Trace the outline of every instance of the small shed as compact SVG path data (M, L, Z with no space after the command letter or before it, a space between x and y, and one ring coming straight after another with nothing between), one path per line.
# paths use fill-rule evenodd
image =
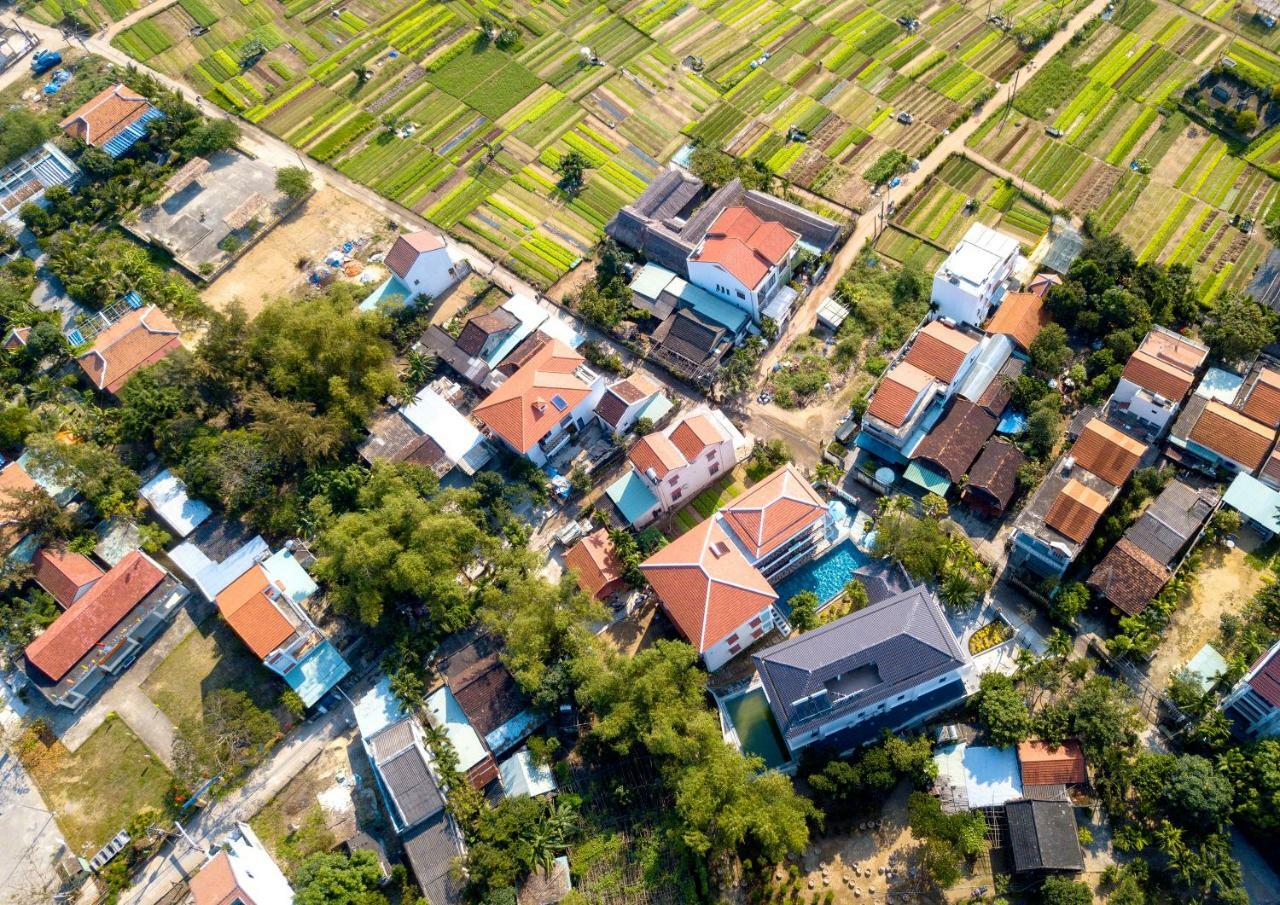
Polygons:
M838 330L842 323L849 315L849 310L829 296L820 303L817 313L818 322L832 331Z
M525 747L498 765L499 776L504 794L508 797L526 796L535 797L555 791L557 785L552 770L548 767L535 765L528 749Z
M1024 800L1008 802L1005 808L1009 831L1008 836L1014 874L1079 872L1084 866L1073 808L1069 802L1060 800Z
M1084 754L1078 739L1065 739L1061 745L1053 746L1043 740L1033 739L1019 743L1017 752L1023 786L1080 785L1089 782Z
M152 509L168 528L184 539L212 513L207 503L188 497L185 483L166 468L140 488L140 494L150 505Z
M1191 658L1183 669L1184 674L1197 684L1203 692L1209 692L1229 670L1229 665L1223 656L1211 644L1207 643Z

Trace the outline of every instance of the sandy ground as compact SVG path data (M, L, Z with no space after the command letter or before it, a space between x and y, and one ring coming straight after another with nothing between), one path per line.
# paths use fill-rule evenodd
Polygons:
M375 238L365 250L381 250L391 237L385 216L353 199L325 186L269 233L205 290L201 297L213 307L222 311L237 297L251 316L262 308L266 300L292 291L303 285L306 273L295 266L301 257L318 262L326 252L339 247L344 241L364 237Z
M1211 552L1197 575L1190 603L1175 612L1148 671L1149 679L1155 688L1164 690L1170 676L1184 665L1204 644L1213 640L1218 634L1221 616L1230 612L1239 613L1264 582L1267 575L1249 562L1248 553L1261 544L1257 534L1242 529L1236 549Z
M659 639L676 637L671 625L665 618L655 618L658 608L655 600L650 599L633 613L609 626L601 635L621 652L631 657L640 650L654 644Z

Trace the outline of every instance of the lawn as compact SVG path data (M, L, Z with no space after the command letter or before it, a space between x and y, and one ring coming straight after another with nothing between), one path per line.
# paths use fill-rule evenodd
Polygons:
M681 533L693 527L743 492L746 488L739 470L734 471L710 485L695 496L688 505L676 513L674 521Z
M286 686L283 680L265 668L249 649L219 617L215 616L204 621L182 641L144 682L142 689L177 727L184 719L201 716L204 697L212 691L227 688L246 692L258 706L274 711L281 720L287 715L279 705L280 697Z
M143 811L163 811L172 780L171 774L119 717L111 714L75 753L70 752L51 735L38 737L28 733L19 744L19 756L43 794L73 853L88 857Z

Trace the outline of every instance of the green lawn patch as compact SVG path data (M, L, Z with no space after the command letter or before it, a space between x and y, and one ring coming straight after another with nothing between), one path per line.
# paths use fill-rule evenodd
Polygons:
M19 756L41 791L72 851L87 857L124 827L138 814L145 811L164 812L172 780L171 774L119 717L111 714L75 753L70 752L50 734L40 736L30 731L18 744Z

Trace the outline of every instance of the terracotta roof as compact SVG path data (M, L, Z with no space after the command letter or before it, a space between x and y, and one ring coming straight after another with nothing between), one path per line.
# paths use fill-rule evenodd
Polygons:
M1073 477L1065 485L1053 502L1045 518L1045 523L1077 543L1083 543L1091 534L1097 522L1108 506L1108 501L1103 495L1089 488Z
M1186 372L1193 372L1204 362L1208 355L1208 349L1204 346L1165 328L1155 327L1147 333L1139 347L1139 351L1158 359L1170 363Z
M996 501L1002 509L1012 500L1017 488L1017 471L1025 461L1025 455L1013 445L1001 439L997 439L988 443L970 470L967 488L971 491L982 491Z
M6 520L4 510L16 503L19 495L25 492L36 490L38 486L20 463L15 461L5 464L0 470L0 552L7 552L22 539L10 520Z
M1246 415L1273 428L1280 426L1280 373L1269 368L1262 368L1253 387L1242 408Z
M1023 785L1067 785L1088 783L1088 778L1085 759L1080 743L1075 739L1065 739L1061 746L1053 747L1041 740L1036 739L1018 743L1017 751Z
M655 432L639 439L628 452L628 458L642 474L652 468L658 479L662 479L672 470L683 467L689 463L667 435L661 432Z
M129 312L95 337L92 349L79 357L78 362L96 388L114 394L139 368L158 361L180 346L178 329L165 313L152 305Z
M691 462L704 450L708 447L722 442L725 438L721 431L707 414L700 413L682 420L671 432L670 439L686 460Z
M1280 444L1272 450L1261 470L1260 477L1274 485L1280 486Z
M70 551L46 548L37 551L32 561L33 575L38 584L54 598L63 609L70 607L82 592L103 576L103 572L94 562L84 555Z
M573 373L585 360L561 342L553 339L540 347L534 355L475 408L473 415L520 453L527 452L546 435L580 402L590 394L590 387Z
M30 662L53 681L59 681L113 628L165 578L165 571L138 550L127 555L26 648L26 656Z
M1123 378L1149 391L1176 403L1184 399L1193 382L1194 374L1164 360L1155 357L1139 349L1131 355L1122 373Z
M1269 703L1274 707L1280 708L1280 653L1263 654L1266 660L1261 669L1248 680L1251 687Z
M778 222L761 219L745 207L733 206L724 209L709 228L701 247L689 260L717 264L749 288L755 289L774 266L780 264L799 237Z
M942 420L935 425L917 446L913 457L932 463L944 472L953 483L958 482L973 463L983 445L995 431L997 419L980 407L964 399L956 399Z
M28 326L13 327L5 337L3 344L4 349L13 350L22 348L26 346L32 329Z
M1022 350L1029 350L1030 346L1044 326L1051 322L1051 317L1041 295L1033 292L1016 292L1007 294L985 328L988 334L1007 334Z
M63 131L78 138L95 147L101 147L121 132L144 116L151 108L151 104L141 95L121 83L106 88L59 123Z
M190 879L189 887L194 905L231 905L239 898L252 903L239 886L234 874L228 853L220 850Z
M869 403L867 413L894 427L900 427L906 420L912 405L920 393L933 379L930 375L914 365L904 361L899 363L886 372Z
M1145 444L1132 438L1097 417L1087 423L1069 453L1079 466L1117 487L1121 486L1132 473L1147 448Z
M712 516L679 537L647 559L641 567L667 613L680 631L700 652L704 652L776 600L777 594L759 571L750 564L716 517Z
M567 565L576 572L580 586L597 599L604 599L619 589L622 582L622 566L615 553L614 546L606 528L600 528L582 539L565 553L564 557Z
M1030 282L1028 287L1030 291L1041 296L1045 295L1050 288L1054 285L1060 285L1062 281L1060 277L1055 274L1047 272L1040 272Z
M965 359L978 343L976 339L937 320L933 320L918 332L907 353L905 361L948 384L953 381Z
M1126 537L1122 537L1107 553L1088 578L1087 584L1128 615L1139 615L1165 585L1171 574L1169 569Z
M612 385L610 389L629 406L653 395L661 389L658 384L642 372L636 372Z
M1232 461L1242 464L1250 471L1256 470L1266 457L1275 439L1275 430L1215 400L1210 400L1193 426L1189 434L1189 439Z
M293 626L267 594L271 585L266 572L256 563L217 595L215 601L222 616L251 650L261 659L266 657L294 633Z
M484 344L491 335L511 329L518 324L517 318L504 308L499 307L490 312L481 314L471 318L466 322L456 342L457 346L469 355L478 356Z
M763 479L723 508L720 513L730 528L757 560L766 556L825 514L827 505L795 467L788 463Z
M390 270L403 280L406 276L421 253L429 252L445 247L445 242L439 234L429 230L400 235L386 255L384 262Z

